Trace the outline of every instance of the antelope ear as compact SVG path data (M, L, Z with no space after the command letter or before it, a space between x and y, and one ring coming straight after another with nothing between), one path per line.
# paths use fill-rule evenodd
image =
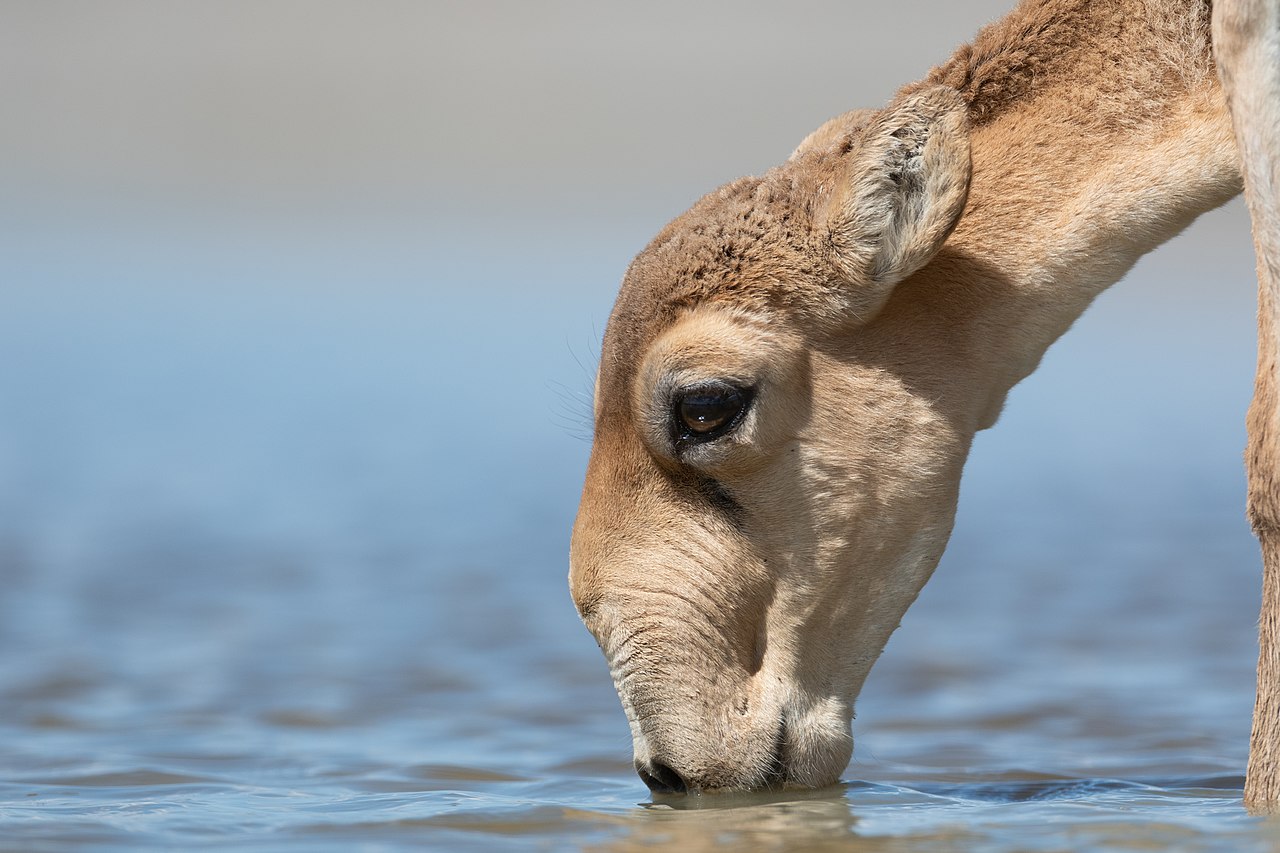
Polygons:
M853 288L850 306L860 319L869 319L886 301L893 286L925 265L936 253L959 219L967 197L971 168L966 105L958 93L949 87L930 86L903 93L866 124L847 155L827 206L825 227L831 261L838 274Z
M788 160L793 161L813 151L823 151L851 144L858 134L879 111L875 109L865 108L850 111L829 120L807 136L793 151Z

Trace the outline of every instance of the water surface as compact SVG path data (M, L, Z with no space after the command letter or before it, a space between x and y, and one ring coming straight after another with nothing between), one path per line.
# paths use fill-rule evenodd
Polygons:
M951 550L872 675L857 709L855 757L839 786L807 794L651 799L631 769L628 730L596 647L577 621L565 589L567 537L586 456L592 351L635 234L601 229L588 250L567 259L546 234L490 255L473 235L373 229L258 233L237 223L60 223L11 231L0 260L0 533L0 847L7 849L396 849L886 849L1271 849L1276 827L1240 808L1255 651L1258 555L1244 523L1240 460L1252 345L1247 255L1214 293L1196 282L1248 241L1237 235L1217 255L1192 242L1150 259L1093 311L1013 397L1002 425L977 440ZM1242 225L1234 208L1201 225L1211 240Z

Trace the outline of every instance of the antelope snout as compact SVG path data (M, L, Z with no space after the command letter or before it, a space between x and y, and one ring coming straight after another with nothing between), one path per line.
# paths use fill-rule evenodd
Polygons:
M739 791L782 788L788 780L785 746L786 736L784 727L771 737L763 735L748 739L753 743L732 756L729 749L706 745L705 750L689 755L682 762L675 753L661 750L646 758L637 754L634 763L637 773L650 791L656 794L685 794L691 792Z
M679 772L667 764L659 760L644 762L637 760L635 764L636 771L651 792L661 794L680 794L687 793L689 786Z
M727 718L713 713L709 716L673 714L665 717L643 719L636 727L634 769L651 792L664 795L825 787L837 782L850 757L853 745L849 724L852 711L849 705L833 697L820 701L794 702L732 730L723 725Z

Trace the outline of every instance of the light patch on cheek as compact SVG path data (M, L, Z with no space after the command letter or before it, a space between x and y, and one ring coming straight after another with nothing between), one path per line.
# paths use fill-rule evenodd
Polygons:
M872 635L880 635L885 639L895 629L908 608L932 573L946 540L946 528L924 527L913 534L898 558L880 570L883 582L873 600L868 603L864 631Z
M898 575L908 580L913 586L913 596L926 581L931 573L945 543L947 535L945 531L936 527L922 528L913 539L907 551L899 562Z

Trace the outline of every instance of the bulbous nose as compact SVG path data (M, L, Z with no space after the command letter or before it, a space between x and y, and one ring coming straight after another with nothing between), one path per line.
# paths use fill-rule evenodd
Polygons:
M664 762L653 760L646 765L639 762L635 764L638 775L652 792L666 794L687 793L688 786L680 774Z

